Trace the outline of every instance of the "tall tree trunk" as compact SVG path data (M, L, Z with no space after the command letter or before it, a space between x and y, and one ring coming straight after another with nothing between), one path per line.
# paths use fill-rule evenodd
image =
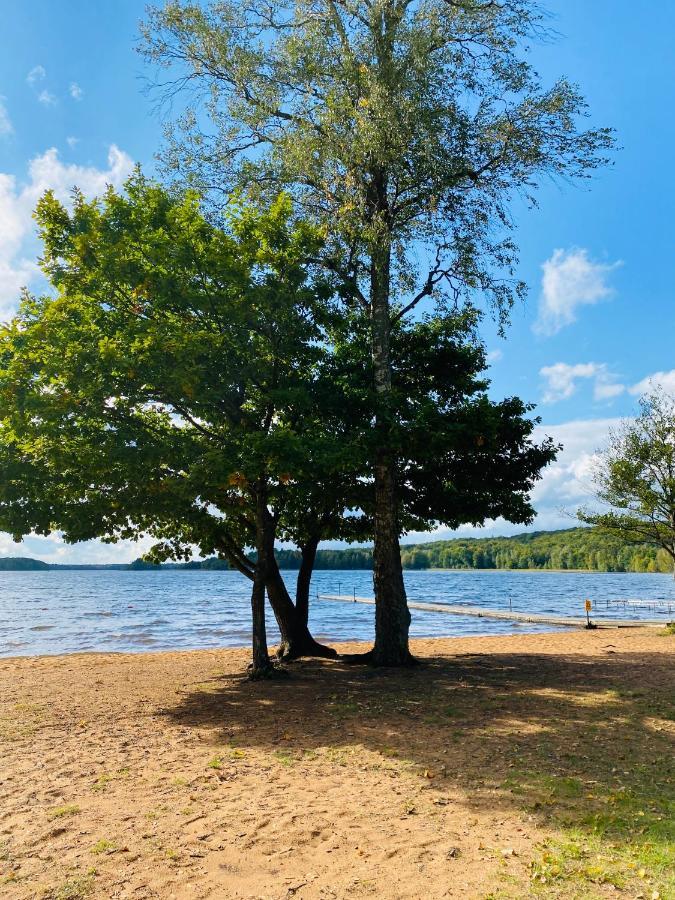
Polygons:
M311 537L301 548L301 564L298 573L296 585L296 608L301 622L308 627L309 611L309 600L311 580L314 567L319 540L319 537Z
M250 669L250 678L265 677L272 669L267 646L265 615L265 589L270 555L273 551L274 536L270 528L269 515L266 504L266 492L262 478L258 485L256 495L256 540L257 558L253 582L251 599L252 615L252 663Z
M392 387L390 345L390 284L391 248L388 239L380 238L373 247L371 259L371 344L375 391L378 403L375 426L377 439L375 463L375 490L373 576L376 606L375 627L375 642L371 659L376 665L397 666L410 664L409 637L410 614L407 604L400 553L395 461L391 451L391 401Z
M318 643L312 636L307 625L291 599L276 562L273 557L268 566L266 583L268 596L280 630L281 640L277 655L282 659L288 660L308 656L327 658L337 658L338 654L334 649Z

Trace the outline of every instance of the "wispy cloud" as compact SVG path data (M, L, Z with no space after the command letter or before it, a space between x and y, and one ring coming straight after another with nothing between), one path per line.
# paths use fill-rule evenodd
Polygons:
M46 72L45 68L41 65L37 65L29 71L26 80L31 86L35 85L46 78Z
M46 106L52 106L56 104L57 100L56 96L48 91L49 90L43 89L38 95L38 101L42 104Z
M70 136L66 138L66 142L71 149L75 148L79 142L80 140L79 138L72 136Z
M83 98L84 92L81 86L76 82L71 82L69 88L69 94L74 100L79 101Z
M655 389L660 389L675 396L675 369L668 371L658 371L644 378L629 388L630 394L637 395L647 394Z
M580 382L589 380L593 385L593 393L595 401L607 401L627 393L634 396L639 396L658 389L664 390L675 397L675 369L655 372L630 385L621 382L616 374L612 372L606 364L593 362L576 364L558 363L541 368L539 373L545 381L545 390L541 400L549 405L570 398L577 392Z
M574 248L569 250L556 249L551 257L542 265L543 275L538 317L533 327L534 332L543 335L550 336L576 321L578 308L585 305L593 305L610 297L613 291L607 282L609 274L619 266L621 262L610 264L597 263L591 260L587 250L582 248Z
M593 362L570 365L560 362L540 369L540 375L546 380L546 388L542 399L544 403L554 403L570 398L576 393L580 381L589 380L593 381L594 400L608 400L618 396L625 391L625 387L609 369L606 364Z
M0 97L0 136L7 136L13 133L13 126L6 107L5 102L3 97Z

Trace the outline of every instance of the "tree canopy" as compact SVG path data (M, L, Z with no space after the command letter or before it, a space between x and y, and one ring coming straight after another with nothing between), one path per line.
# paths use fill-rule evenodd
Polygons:
M581 509L578 514L581 520L623 540L634 543L652 543L661 547L670 558L675 577L675 399L664 391L656 391L641 398L639 415L611 433L609 444L602 453L594 477L598 499L605 507L600 510Z
M379 437L372 425L377 405L370 358L364 355L369 323L358 310L347 323L321 270L311 264L323 239L317 228L293 219L289 197L281 195L267 208L254 208L235 196L223 227L206 221L193 192L171 194L136 173L122 195L110 189L102 199L89 202L76 193L71 211L47 193L36 211L45 246L43 265L56 293L41 297L25 296L18 315L0 334L0 526L16 536L60 530L67 541L156 538L149 560L189 559L196 549L204 556L215 553L254 582L259 636L264 634L261 597L267 592L280 628L283 654L329 653L309 635L309 586L318 544L325 539L367 540L372 534L375 507L374 446ZM523 524L532 518L529 490L556 449L549 440L535 445L530 409L515 397L497 403L486 396L485 351L477 335L478 312L468 307L452 316L395 324L389 449L400 488L396 513L402 531L483 521L500 515ZM274 555L275 539L295 542L302 557L295 602L288 595Z
M45 247L43 266L57 295L24 298L19 314L0 336L1 479L0 524L16 537L59 529L70 542L96 537L109 541L149 534L157 539L152 558L189 558L197 547L202 554L219 553L255 582L263 565L262 552L256 565L244 554L246 546L260 546L262 529L268 554L273 546L281 496L292 482L328 466L339 450L331 433L321 430L312 393L323 349L329 289L309 275L302 262L315 252L322 238L312 226L290 221L290 200L280 195L268 209L256 210L233 199L225 228L212 227L201 214L195 194L173 197L137 174L120 195L109 189L102 201L88 202L76 194L72 214L49 193L40 202L37 213ZM277 616L293 616L288 597L271 597Z
M508 205L516 192L534 200L534 188L543 177L585 178L604 162L613 140L608 129L583 128L585 104L578 90L565 78L545 88L527 58L526 44L543 32L543 18L534 0L429 0L419 3L408 0L305 0L273 4L260 0L243 4L230 0L202 4L174 0L148 13L142 48L148 58L167 70L169 79L160 86L165 100L187 89L188 106L168 146L165 161L181 180L196 184L217 203L236 186L262 196L281 187L292 193L303 215L326 226L326 244L316 260L334 277L336 288L349 309L362 309L368 321L367 355L371 358L375 395L373 472L375 491L373 516L376 635L372 661L395 666L409 662L407 605L400 558L399 484L391 446L395 427L392 331L398 321L428 299L441 314L468 300L488 303L504 325L512 303L525 292L515 273L517 249L509 233L513 225Z

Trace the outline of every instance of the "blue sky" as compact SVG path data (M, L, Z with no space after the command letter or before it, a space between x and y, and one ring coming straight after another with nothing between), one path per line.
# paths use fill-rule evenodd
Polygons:
M653 379L675 391L675 251L671 224L675 203L671 157L675 139L675 62L671 41L675 30L675 4L655 3L642 13L632 0L548 0L558 39L534 50L534 61L546 83L563 73L580 84L589 103L592 123L615 127L619 146L612 167L581 187L548 183L540 191L537 211L513 205L522 260L520 273L530 287L529 301L515 310L505 341L487 324L485 334L492 360L493 395L517 395L537 403L543 431L564 443L566 449L535 490L536 528L570 527L569 513L588 498L593 452L604 443L610 425L633 413L638 395ZM149 171L162 138L162 125L142 87L149 73L133 49L144 0L120 0L108 5L77 0L26 0L5 6L0 41L0 318L7 318L15 306L20 285L34 282L37 252L30 214L38 195L49 186L64 195L76 183L88 194L98 193L108 181L120 185L136 160ZM96 543L68 548L57 537L28 539L21 548L0 534L0 555L23 553L54 560L97 561L128 559L138 555L138 546L102 547ZM508 533L518 529L499 522L489 524L483 533Z

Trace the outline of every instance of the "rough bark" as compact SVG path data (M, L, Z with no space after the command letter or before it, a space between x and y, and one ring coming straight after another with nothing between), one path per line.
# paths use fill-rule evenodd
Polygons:
M265 584L261 574L257 573L253 581L251 598L252 616L252 661L248 671L251 678L265 677L271 671L272 666L269 656L266 637L265 614Z
M302 619L292 601L277 565L276 560L272 559L268 567L266 584L269 600L277 621L281 637L280 645L277 654L280 659L289 660L307 656L326 658L337 658L338 654L334 649L318 643L312 636L306 623Z
M311 537L301 548L301 563L297 578L296 587L296 609L301 622L308 627L309 611L309 600L311 580L319 541L319 537Z
M271 532L265 496L264 485L260 484L257 491L256 502L256 540L257 558L251 596L252 618L252 661L249 671L251 678L264 677L269 674L272 668L267 645L265 617L265 588L270 556L270 551L273 555L273 531Z
M375 390L378 402L376 419L375 496L374 527L373 575L376 606L375 625L376 634L374 646L369 658L375 665L398 666L410 664L411 660L408 641L410 618L401 564L397 507L395 461L391 452L390 417L392 387L390 345L390 284L391 248L387 238L381 238L374 246L371 257L371 345ZM386 195L386 185L380 185L380 192Z
M310 656L325 658L337 658L338 654L334 649L319 643L312 636L308 626L309 598L309 589L318 540L317 538L313 553L303 554L303 560L298 579L298 592L295 605L288 592L273 554L267 563L266 586L268 598L280 632L281 640L277 655L280 659L289 660ZM231 547L223 542L222 551L232 566L254 582L256 567L245 557L234 553ZM301 573L306 589L300 587ZM274 540L274 531L272 530L272 547Z

